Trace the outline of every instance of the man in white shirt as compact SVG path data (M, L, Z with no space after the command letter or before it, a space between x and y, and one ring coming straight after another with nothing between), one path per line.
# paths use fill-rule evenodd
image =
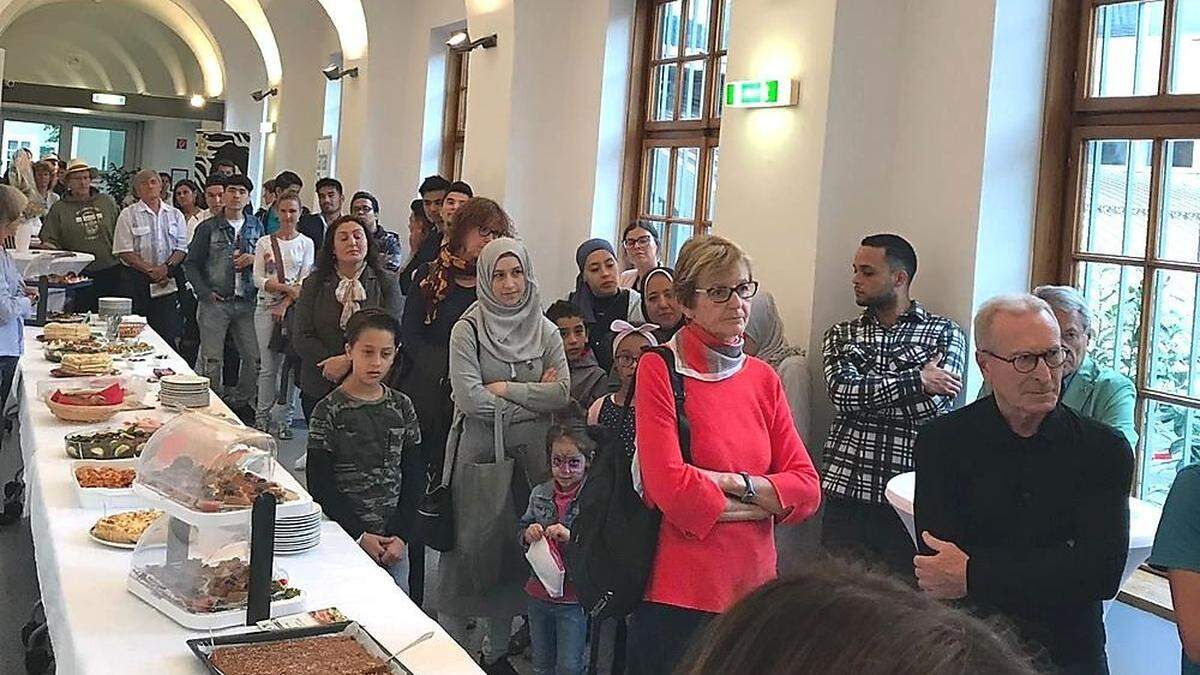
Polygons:
M185 270L197 297L197 319L200 337L200 355L197 366L200 373L208 377L212 386L231 408L254 407L259 363L259 352L254 323L254 313L257 293L252 274L255 247L263 232L261 223L254 216L243 213L254 184L245 175L235 175L226 179L221 211L198 226L189 247ZM226 337L231 333L241 360L236 390L226 391L222 381Z
M139 200L124 209L117 218L113 242L113 252L125 266L124 274L126 291L133 301L134 312L146 316L150 326L174 348L181 326L175 270L183 262L186 252L186 224L182 212L161 199L161 179L155 171L143 170L133 176L133 188Z

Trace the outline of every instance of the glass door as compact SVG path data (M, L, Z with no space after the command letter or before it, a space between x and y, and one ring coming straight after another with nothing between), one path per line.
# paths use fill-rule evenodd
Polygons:
M93 166L105 171L115 167L123 167L125 163L125 155L127 134L125 130L107 128L80 126L73 126L70 157L83 159Z
M50 154L59 155L60 145L61 127L57 124L9 119L4 121L2 139L4 150L3 159L6 167L17 150L23 148L28 149L36 160Z

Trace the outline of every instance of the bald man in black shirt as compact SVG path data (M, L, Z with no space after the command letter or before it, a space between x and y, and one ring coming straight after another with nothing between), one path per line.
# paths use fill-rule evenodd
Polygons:
M985 614L1000 614L1012 622L1024 639L1043 649L1042 658L1064 674L1108 674L1102 601L1116 596L1128 551L1130 490L1133 466L1132 450L1123 436L1113 428L1075 413L1058 402L1064 353L1055 316L1045 302L1031 295L997 297L983 305L975 321L976 359L994 394L922 426L915 445L916 487L915 514L920 550L914 561L919 587L938 598L963 600Z

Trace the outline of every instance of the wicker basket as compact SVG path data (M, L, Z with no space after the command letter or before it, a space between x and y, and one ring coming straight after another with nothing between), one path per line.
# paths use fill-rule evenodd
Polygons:
M85 406L61 404L47 399L45 404L57 418L63 421L93 423L108 420L124 407L124 403L115 405L97 406Z

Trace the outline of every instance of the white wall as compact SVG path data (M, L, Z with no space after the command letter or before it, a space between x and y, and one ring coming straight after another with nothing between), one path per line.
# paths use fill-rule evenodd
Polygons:
M141 166L163 172L170 173L173 168L187 169L191 173L194 165L196 132L201 125L198 121L162 118L143 121L142 145L141 149L142 157ZM187 148L179 151L176 147L176 141L179 137L187 140Z

